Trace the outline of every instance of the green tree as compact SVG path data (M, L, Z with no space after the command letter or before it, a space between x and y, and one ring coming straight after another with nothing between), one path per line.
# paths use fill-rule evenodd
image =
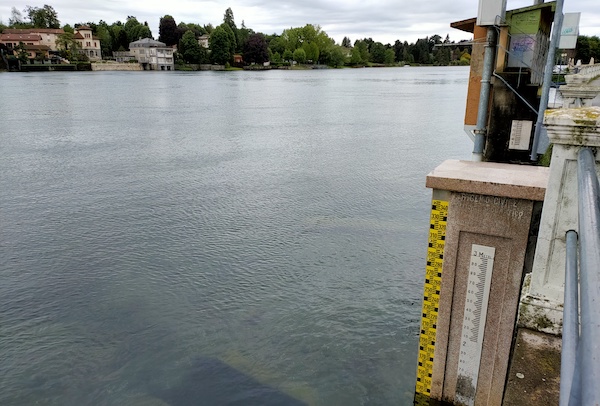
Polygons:
M306 52L301 48L297 48L293 53L293 58L297 63L301 64L305 62L306 60Z
M402 61L403 59L405 47L403 43L399 40L396 40L393 46L393 48L395 55L395 61Z
M274 64L280 64L283 62L282 57L278 52L275 52L272 57L271 60Z
M363 64L363 62L360 51L357 46L352 49L351 55L350 64L355 66L358 65Z
M184 33L184 34L179 42L178 49L178 53L180 53L183 59L187 63L192 63L197 64L206 62L206 50L200 46L193 31L189 30Z
M233 30L228 24L224 23L220 25L227 34L228 36L230 47L229 52L232 56L236 51L237 50L236 43L236 39L235 34Z
M284 38L280 36L276 35L275 35L270 39L269 44L269 48L273 51L271 52L282 54L285 52L286 48L286 42Z
M211 61L214 63L223 65L231 61L232 57L232 45L229 34L223 26L221 25L216 27L211 34L209 42L211 51L210 56Z
M282 57L284 61L289 62L293 59L293 53L291 50L287 49L284 50Z
M227 25L231 30L233 34L233 53L240 49L242 45L238 40L238 30L234 20L233 12L231 8L227 8L224 15L223 23Z
M346 48L350 48L352 47L350 39L348 37L344 37L342 41L341 46Z
M230 26L232 29L233 30L237 29L234 19L234 17L233 12L231 8L227 8L224 14L223 22Z
M371 50L371 54L373 62L381 64L385 63L386 51L386 49L384 45L380 42L376 42L372 45Z
M58 35L56 41L56 45L62 57L67 59L72 62L77 61L82 59L83 55L79 52L81 48L80 44L74 38L74 34L67 32L63 34Z
M112 56L112 39L110 33L110 28L106 22L102 20L98 24L96 34L100 41L101 49L101 53L103 57L107 57Z
M418 39L414 46L412 49L412 54L416 62L422 64L431 64L431 57L429 49L430 44L428 36L424 39Z
M593 57L596 63L600 62L600 38L597 36L588 36L580 35L577 40L576 47L576 59L580 60L585 64L589 63L590 59Z
M30 21L34 28L51 28L56 29L60 28L60 23L57 16L57 13L52 6L44 5L42 8L27 6L25 10Z
M263 34L257 33L249 36L249 37L245 44L244 49L244 60L249 63L256 63L261 64L269 60L268 50L268 46L265 38Z
M62 27L62 28L64 32L68 32L74 34L74 29L71 25L67 24Z
M361 59L360 63L365 64L366 64L371 60L371 56L368 49L368 44L366 41L362 40L357 40L354 45L354 48L358 50Z
M170 15L166 15L160 19L159 26L159 41L165 43L168 47L179 43L180 36L180 32L178 28L174 18Z
M135 16L128 16L126 21L123 27L123 29L127 36L128 43L144 38L140 35L140 31L143 26L137 19Z
M307 61L312 63L316 63L318 61L320 53L319 48L315 42L305 42L302 46L302 48L305 52Z
M450 64L451 54L450 48L446 46L442 46L444 47L440 47L436 48L434 55L434 64L442 66L446 66Z
M344 51L341 49L346 47L339 47L337 46L333 48L331 52L329 61L329 65L335 67L339 67L344 66L346 57L345 59Z
M17 59L22 63L27 63L29 59L29 56L27 51L26 50L25 45L23 42L19 42L19 44L13 49L16 51L17 55Z
M253 30L246 27L244 21L242 21L241 26L237 31L238 51L242 51L242 50L250 35L254 34Z
M387 49L386 48L384 62L387 65L393 65L395 62L395 53L393 49L391 48Z
M195 35L197 39L198 38L202 35L206 33L206 31L203 26L193 23L186 23L182 22L178 25L178 29L182 30L184 34L187 30L191 30Z

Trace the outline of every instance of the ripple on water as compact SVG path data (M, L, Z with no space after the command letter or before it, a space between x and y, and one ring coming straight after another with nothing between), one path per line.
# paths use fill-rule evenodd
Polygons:
M214 368L229 377L214 386L238 395L230 367L251 379L265 393L273 390L316 405L409 404L413 387L426 237L429 193L424 187L424 176L443 159L467 157L470 150L461 129L468 69L420 69L288 71L175 74L67 73L18 75L2 86L12 99L0 98L6 125L0 135L3 155L0 166L0 405L46 404L63 405L162 404L177 400L171 389L195 394L194 378L205 379L202 368ZM32 87L45 102L25 117ZM81 103L81 88L96 96Z

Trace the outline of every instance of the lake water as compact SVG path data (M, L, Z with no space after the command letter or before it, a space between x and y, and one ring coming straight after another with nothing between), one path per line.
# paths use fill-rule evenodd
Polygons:
M409 405L413 398L428 224L430 191L425 188L425 175L446 158L469 159L472 145L462 130L468 75L468 67L245 72L172 72L0 73L0 405L160 405L217 404Z

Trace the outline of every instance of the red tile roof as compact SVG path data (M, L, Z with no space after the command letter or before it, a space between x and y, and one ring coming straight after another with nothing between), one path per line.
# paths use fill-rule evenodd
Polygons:
M27 34L14 34L10 33L8 34L2 33L4 34L0 34L0 41L40 41L41 37L39 35Z
M62 29L32 28L30 29L6 29L2 32L5 34L55 34L59 35L60 34L64 34L64 30Z
M84 39L83 35L78 32L75 34L74 34L73 38L76 39Z
M27 50L37 50L46 51L50 50L50 47L46 45L27 45L27 44L23 47Z

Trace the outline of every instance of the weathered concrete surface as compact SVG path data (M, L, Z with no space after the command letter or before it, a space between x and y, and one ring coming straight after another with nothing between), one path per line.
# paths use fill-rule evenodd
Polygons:
M140 65L136 63L118 63L114 62L110 63L106 62L104 63L91 63L91 67L93 71L141 71L142 69Z
M503 406L541 405L548 406L558 405L559 401L561 337L555 336L520 328L518 332L508 377Z
M554 144L548 184L541 220L530 284L523 287L523 295L521 301L519 324L523 327L555 334L561 334L564 290L565 266L565 235L567 230L578 230L577 181L577 153L583 147L600 147L600 107L585 107L576 109L556 109L545 112L545 123L550 141Z
M488 162L480 162L453 160L447 160L433 170L426 178L426 184L427 188L492 196L539 201L543 201L548 181L549 169L544 167L525 166Z

